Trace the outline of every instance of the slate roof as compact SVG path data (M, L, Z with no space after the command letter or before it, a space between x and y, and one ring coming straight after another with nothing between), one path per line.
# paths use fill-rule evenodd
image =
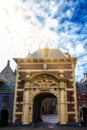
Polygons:
M0 92L13 92L14 91L15 83L15 75L10 66L10 62L9 59L5 68L4 68L0 74Z
M2 82L6 82L7 80L4 75L0 74L0 81Z
M49 49L49 56L47 57L52 58L64 58L69 57L64 53L58 48L59 49ZM44 58L44 49L38 49L38 50L31 54L29 53L27 56L27 58Z
M78 92L87 92L87 82L81 83L83 82L78 82L80 83L76 83L77 91Z
M0 93L9 92L7 93L14 92L14 88L12 88L8 86L5 84L4 85L0 87Z
M87 83L87 78L86 78L82 80L83 83Z

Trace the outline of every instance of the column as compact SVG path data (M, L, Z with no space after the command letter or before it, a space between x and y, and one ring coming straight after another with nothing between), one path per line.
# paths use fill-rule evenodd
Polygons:
M60 83L61 87L60 85L60 124L66 124L66 107L65 98L65 94L64 83Z
M29 124L29 90L25 90L24 94L24 98L25 102L24 103L24 115L23 124Z

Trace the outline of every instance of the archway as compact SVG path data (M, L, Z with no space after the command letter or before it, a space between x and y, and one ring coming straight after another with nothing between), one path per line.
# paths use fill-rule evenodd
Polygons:
M87 124L87 107L83 107L82 109L81 107L80 113L80 117L82 125Z
M35 123L40 122L58 123L58 115L57 115L57 119L56 122L55 122L52 120L45 120L47 119L44 120L45 117L46 119L46 114L47 116L51 114L54 115L52 114L57 114L57 112L56 108L57 110L57 99L55 95L54 97L54 95L50 93L44 93L46 92L39 94L35 96L33 103L34 103L33 106L33 122Z
M7 126L8 124L8 115L9 115L7 110L5 109L4 108L1 112L1 125L3 126Z

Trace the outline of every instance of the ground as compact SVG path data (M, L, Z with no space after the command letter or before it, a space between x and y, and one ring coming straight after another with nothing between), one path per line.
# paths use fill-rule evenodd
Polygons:
M58 120L58 116L56 114L54 115L50 114L52 115L42 115L43 122L36 124L37 125L32 124L32 126L12 126L4 127L0 127L0 130L51 130L49 129L58 130L87 130L87 125L83 126L67 126L59 125L57 124Z
M55 126L50 125L46 126L47 125L43 126L36 126L38 127L30 126L20 126L16 127L18 126L14 127L1 127L0 130L51 130L49 129L58 130L87 130L87 128L85 125L84 127L80 126L79 127L75 126L57 126L53 125Z

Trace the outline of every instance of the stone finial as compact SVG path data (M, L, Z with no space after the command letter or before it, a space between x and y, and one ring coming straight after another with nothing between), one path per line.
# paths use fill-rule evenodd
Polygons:
M31 55L30 50L28 51L28 55Z
M48 44L47 42L44 48L44 57L49 57L49 50L50 52L48 45Z
M10 60L7 61L7 66L10 66Z
M45 44L45 48L49 48L48 45L47 41Z

